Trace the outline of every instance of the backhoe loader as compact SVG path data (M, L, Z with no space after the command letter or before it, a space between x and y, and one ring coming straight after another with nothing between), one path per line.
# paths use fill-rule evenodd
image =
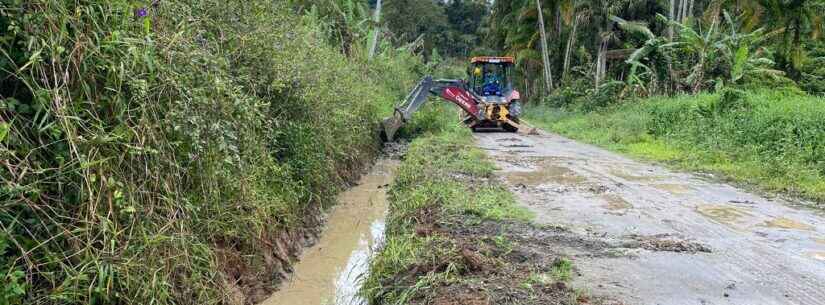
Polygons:
M520 101L520 93L513 88L512 78L514 62L513 57L473 57L468 72L468 80L452 79L435 79L431 76L425 76L410 93L403 102L395 107L394 115L383 120L384 136L388 141L392 140L398 129L411 119L414 112L427 102L429 95L437 96L455 104L461 109L460 118L462 122L474 131L481 129L502 129L509 132L515 132L519 130L519 117L522 113L522 105Z

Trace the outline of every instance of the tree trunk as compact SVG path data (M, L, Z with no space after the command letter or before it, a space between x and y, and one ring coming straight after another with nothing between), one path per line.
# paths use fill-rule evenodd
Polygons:
M555 15L555 24L556 30L555 28L556 33L556 37L561 37L562 33L562 24L561 9L558 2L556 2Z
M668 79L666 84L667 90L671 90L676 79L672 60L670 56L671 55L667 55L668 75ZM676 5L676 0L670 0L669 17L670 21L673 22L675 21ZM669 23L668 28L669 41L672 42L674 39L674 26ZM656 88L651 89L649 88L648 92L652 92Z
M541 43L542 58L544 71L545 85L546 93L550 93L553 88L553 81L551 68L549 60L549 56L547 42L547 38L545 29L545 25L543 17L543 12L541 6L541 0L536 0L537 7L539 20L539 27Z
M680 3L681 5L681 0L677 0L675 3L675 8L674 6L675 14L673 21L681 23L681 17L680 15L681 13L681 8Z
M379 25L382 6L382 0L377 0L375 12L374 17L375 26L373 30L373 34L369 51L369 57L370 59L374 57L377 48L380 30L380 26Z
M598 52L597 60L597 64L595 76L595 87L598 88L601 84L601 82L604 78L606 74L606 56L607 42L605 38L601 38L601 40Z
M695 0L688 0L688 9L687 18L693 18L693 4L697 1Z
M703 85L704 71L705 57L704 52L700 57L699 63L695 66L696 72L696 78L692 87L692 93L694 94L698 94L701 89L702 83Z
M579 16L577 13L573 22L573 26L571 32L570 32L568 41L566 46L563 67L563 74L562 79L566 81L569 76L569 71L571 63L572 50L575 44L575 42L579 20Z
M670 21L674 21L675 15L675 6L676 4L675 0L670 0L669 15L669 19ZM668 28L668 34L671 41L673 40L674 34L674 30L673 25L669 25Z

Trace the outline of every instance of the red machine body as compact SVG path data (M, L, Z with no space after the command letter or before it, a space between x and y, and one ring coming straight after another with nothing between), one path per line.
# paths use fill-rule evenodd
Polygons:
M392 139L396 131L405 123L410 120L413 113L426 101L428 95L435 95L456 105L461 109L461 121L474 130L478 128L497 128L513 132L519 129L519 117L522 111L520 100L520 93L514 89L512 77L515 60L511 57L473 57L468 72L468 80L434 80L431 75L424 77L401 104L396 107L394 116L384 120L384 128L387 139Z

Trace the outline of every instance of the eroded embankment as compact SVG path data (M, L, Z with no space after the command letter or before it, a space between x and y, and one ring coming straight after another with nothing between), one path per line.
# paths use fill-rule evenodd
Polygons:
M356 185L338 196L338 204L330 212L317 244L306 250L295 265L293 274L281 285L280 289L261 304L267 305L284 305L361 304L360 300L356 295L359 287L359 280L366 272L371 251L383 235L387 205L386 189L393 180L399 161L388 159L381 159L376 162L371 171L360 179Z

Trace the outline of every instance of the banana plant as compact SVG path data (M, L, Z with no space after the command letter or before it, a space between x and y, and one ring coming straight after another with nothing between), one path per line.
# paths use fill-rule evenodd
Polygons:
M768 33L764 28L760 28L748 33L740 33L740 27L741 21L735 20L726 10L723 14L729 31L721 41L723 57L730 69L729 83L737 83L744 77L748 75L755 75L784 76L785 72L772 68L776 65L772 60L764 55L765 51L762 45L765 41L771 38L779 32L776 31Z
M644 37L645 42L632 53L625 62L630 65L630 69L627 79L628 85L645 95L657 92L658 86L662 73L655 70L649 66L665 67L670 58L670 50L679 43L671 42L669 38L665 36L658 36L653 33L645 23L641 22L625 20L616 16L611 16L611 20L617 23L620 29L626 32ZM645 79L650 80L646 85ZM660 15L660 19L667 19ZM650 65L643 64L649 61Z

